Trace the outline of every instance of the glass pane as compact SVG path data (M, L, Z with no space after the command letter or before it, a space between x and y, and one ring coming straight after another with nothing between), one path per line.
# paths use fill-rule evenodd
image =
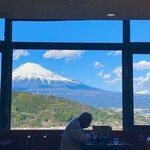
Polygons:
M131 42L150 42L150 20L139 20L141 21L137 20L133 20L135 21L131 21Z
M134 124L137 125L150 125L150 54L134 54L133 57L133 72L134 90Z
M40 42L87 42L91 43L100 42L121 43L122 41L122 21L55 21L47 22L41 21L43 22L19 21L18 21L13 23L13 41L19 41Z
M13 50L13 61L12 94L11 127L12 129L23 128L42 128L61 129L65 127L69 121L76 117L81 113L85 111L92 112L94 119L92 125L110 125L113 129L122 130L122 76L121 51L105 51L91 50L87 51L83 50Z
M0 19L0 40L4 40L4 28L5 20L4 19Z

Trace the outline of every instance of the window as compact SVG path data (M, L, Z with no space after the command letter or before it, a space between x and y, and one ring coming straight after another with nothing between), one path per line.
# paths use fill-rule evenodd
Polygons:
M134 54L133 57L133 74L134 88L133 86L134 92L134 125L150 125L150 54Z
M13 65L12 88L12 99L11 122L11 129L26 128L48 128L55 129L64 128L70 120L78 116L82 112L87 111L92 113L94 117L93 125L110 125L115 130L122 130L122 66L121 62L122 55L121 51L99 50L51 50L29 50L13 49Z
M24 21L14 21L13 24L13 41L19 41L38 42L69 42L90 43L98 43L102 42L107 43L122 43L122 21L98 21L94 20L92 21L54 21L48 22L44 21L40 22Z
M4 19L0 19L0 40L4 40L4 23L5 23Z
M131 42L150 42L150 21L148 20L133 20L135 21L131 21Z

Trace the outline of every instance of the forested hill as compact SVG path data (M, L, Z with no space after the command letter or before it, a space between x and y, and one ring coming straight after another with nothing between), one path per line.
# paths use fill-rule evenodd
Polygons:
M58 126L65 126L68 122L68 121L77 116L82 112L87 111L92 113L94 117L94 120L102 122L105 118L107 118L110 114L108 111L102 110L73 101L66 99L53 96L34 94L29 93L17 92L13 91L12 96L12 105L11 109L12 109L11 123L11 127L15 128L26 127L32 128L33 127L43 127L48 128ZM113 114L114 116L113 112L111 112L111 116Z

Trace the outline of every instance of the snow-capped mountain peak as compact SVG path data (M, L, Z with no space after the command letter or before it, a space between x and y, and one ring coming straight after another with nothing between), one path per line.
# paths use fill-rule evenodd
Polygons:
M70 82L78 84L80 83L73 80L65 78L50 71L46 69L35 63L32 63L28 62L24 64L17 68L13 71L12 79L15 80L17 80L19 82L21 80L26 80L24 79L28 80L28 83L32 78L32 80L34 79L35 80L40 79L43 83L44 85L46 80L47 85L48 83L49 85L52 81L59 82L57 81L62 82Z

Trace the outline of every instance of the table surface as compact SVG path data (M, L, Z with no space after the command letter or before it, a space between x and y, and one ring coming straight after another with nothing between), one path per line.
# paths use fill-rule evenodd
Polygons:
M113 141L108 142L107 144L97 143L85 143L84 147L82 148L85 150L132 150L134 145L125 141L121 141L117 144L114 144Z
M83 146L88 147L119 147L124 146L122 147L129 146L134 146L134 145L125 141L121 141L117 144L114 144L113 141L108 142L107 144L99 143L90 143L92 142L85 143L85 145Z

